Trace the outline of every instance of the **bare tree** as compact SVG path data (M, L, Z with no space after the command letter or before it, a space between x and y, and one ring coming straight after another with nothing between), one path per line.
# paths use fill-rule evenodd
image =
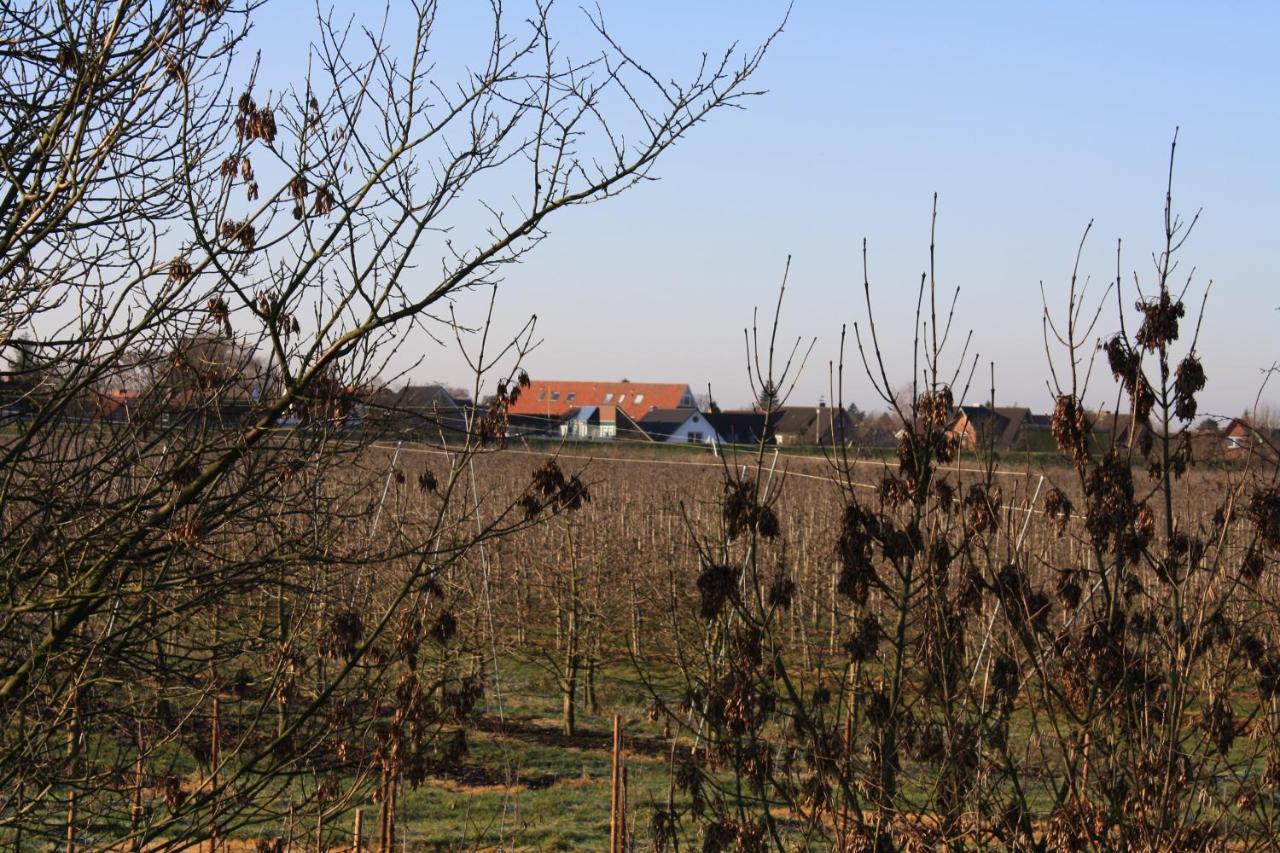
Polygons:
M759 452L752 463L724 465L719 519L685 517L701 561L695 589L682 600L701 632L672 643L683 683L673 692L648 672L656 707L687 736L673 751L672 795L654 817L656 846L675 845L688 825L700 827L704 849L1215 849L1274 845L1280 765L1275 706L1280 687L1272 574L1280 544L1280 474L1273 464L1252 464L1194 480L1190 430L1206 380L1197 349L1201 311L1183 302L1194 280L1174 274L1191 226L1173 207L1172 151L1160 249L1152 255L1154 275L1135 276L1140 298L1115 303L1117 331L1099 342L1097 332L1121 277L1096 301L1087 299L1078 260L1067 287L1066 312L1043 314L1060 461L1037 472L1001 469L980 441L975 460L958 461L958 437L950 427L977 365L952 323L957 290L945 295L931 249L911 322L913 369L904 394L885 366L886 319L874 313L864 254L865 317L854 327L859 359L869 382L897 419L897 453L885 461L857 461L836 447L828 458L837 516L828 518L830 585L807 582L796 553L805 535L803 514L782 500L797 473ZM1082 402L1103 358L1133 422L1155 421L1157 429L1097 435ZM748 359L768 367L752 377L753 387L784 387L788 377L767 359ZM830 641L813 643L796 624L816 626L822 604L833 627ZM843 334L836 386L843 378Z
M518 16L494 3L491 34L468 74L440 79L430 50L438 34L435 2L413 3L401 46L387 24L317 20L307 75L279 93L233 77L258 1L24 2L0 5L0 121L5 126L0 214L0 344L20 345L32 382L22 393L31 410L0 444L0 497L5 594L0 611L0 825L23 845L77 837L85 844L175 847L241 830L280 835L284 809L318 829L371 787L383 803L383 840L394 838L396 792L456 749L466 717L483 691L483 673L465 663L439 579L476 547L565 504L562 496L532 491L518 514L510 501L477 517L482 500L462 475L485 440L500 441L532 326L506 345L457 333L476 371L472 400L491 389L495 404L440 464L413 469L357 427L364 389L377 385L412 334L456 337L447 304L497 275L544 239L553 213L610 198L649 178L659 157L714 111L741 104L767 46L706 58L682 84L647 69L614 38L599 13L587 14L597 42L585 60L568 56L553 35L550 6L536 2ZM124 418L103 422L87 402L108 390L152 390Z

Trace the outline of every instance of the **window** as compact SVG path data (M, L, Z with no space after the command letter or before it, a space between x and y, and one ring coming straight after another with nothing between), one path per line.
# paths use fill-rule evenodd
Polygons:
M692 431L687 434L687 443L701 443L704 437L702 432L696 431Z
M558 401L560 398L560 391L553 391L551 395L551 401Z
M644 398L645 394L642 393L634 395L634 403L638 405L643 403Z
M543 401L546 399L547 391L546 387L539 390L538 399L539 401Z
M622 405L626 400L626 393L619 395L618 401L618 405Z
M691 419L693 423L698 423L700 419L698 415L693 415Z
M607 405L612 403L613 397L614 396L612 392L604 394L603 400L603 404Z
M576 392L569 392L566 398L566 402L573 402L576 396Z

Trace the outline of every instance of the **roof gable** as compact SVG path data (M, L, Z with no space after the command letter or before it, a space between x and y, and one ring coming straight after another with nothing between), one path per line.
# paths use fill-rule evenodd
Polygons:
M686 409L656 409L646 413L638 422L641 428L648 434L652 436L670 437L686 424L692 420L712 426L709 416L705 416L697 410L685 408Z
M393 408L404 409L460 409L457 402L441 384L427 384L425 385L407 385L399 390L386 390L376 395L380 404Z
M809 407L787 406L779 410L779 418L775 427L777 432L797 435L819 442L829 439L831 435L843 431L843 436L837 436L846 439L852 437L853 425L847 412L839 407L823 406Z
M767 426L764 412L752 410L722 410L707 413L706 418L723 441L730 444L757 444L763 437L767 443L773 441L776 426L781 416L780 412L772 412L769 416Z

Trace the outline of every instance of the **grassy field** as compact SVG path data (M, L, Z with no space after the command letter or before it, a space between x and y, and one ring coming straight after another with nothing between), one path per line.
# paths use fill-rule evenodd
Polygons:
M911 521L912 505L892 503L901 469L896 460L862 458L836 469L823 454L766 452L759 471L750 452L718 457L698 448L632 448L599 444L509 448L477 457L448 513L432 520L442 498L421 483L447 477L449 456L428 446L384 444L360 452L337 485L324 545L339 557L287 565L263 588L259 576L171 628L170 650L215 637L221 652L187 662L181 678L165 686L146 681L134 715L158 737L145 745L149 770L134 781L129 737L96 730L77 760L111 783L78 800L79 844L128 834L130 798L143 791L143 815L162 820L173 808L166 796L198 797L208 781L213 699L219 699L227 775L249 756L282 753L269 739L327 680L384 611L394 616L328 712L307 723L310 741L286 746L296 780L285 787L253 789L254 814L218 833L228 849L337 847L350 841L355 808L363 809L366 843L378 839L380 779L397 778L396 844L410 850L602 850L609 837L611 719L624 720L631 836L635 850L657 847L654 813L676 812L673 843L694 850L719 833L773 833L782 847L828 849L851 824L875 823L884 721L874 709L893 690L899 704L891 831L904 844L961 830L988 847L1013 825L995 809L1024 809L1024 829L1052 839L1062 816L1063 779L1079 775L1083 757L1098 768L1083 779L1099 809L1120 808L1130 793L1107 785L1137 755L1118 735L1168 694L1160 673L1175 646L1160 632L1163 613L1183 613L1196 649L1175 729L1200 803L1186 820L1225 844L1262 837L1275 818L1269 794L1277 724L1256 673L1267 673L1280 590L1273 571L1241 580L1239 561L1255 547L1246 534L1211 545L1216 515L1238 504L1259 473L1220 466L1190 473L1170 504L1205 556L1174 596L1152 562L1127 570L1128 638L1116 677L1095 643L1111 568L1099 572L1088 526L1089 482L1069 465L1005 462L989 468L966 455L936 469L938 488ZM366 555L395 550L437 523L430 554L449 554L451 536L523 512L519 500L547 469L550 450L565 482L579 478L590 499L443 559L399 604L391 597L423 552L418 544L373 566ZM860 595L845 579L849 506L879 519L872 565L879 578ZM771 489L767 504L778 530L752 538L730 532L736 489L756 475ZM24 848L61 837L69 791L57 789L29 826ZM184 553L196 571L228 566L253 540L241 538ZM947 607L956 672L950 694L938 692L939 607ZM316 534L310 515L264 517L263 534L303 543ZM911 525L947 548L943 585L925 584L937 553L897 534ZM740 568L737 583L708 611L708 572L720 562ZM959 744L976 756L956 783L940 769L938 754ZM957 796L987 821L982 830L946 828ZM176 591L200 601L205 585L185 582ZM571 691L575 731L566 735L565 696ZM1137 464L1130 471L1140 498L1148 474ZM1052 491L1075 508L1050 512ZM864 652L866 621L882 626ZM213 806L189 809L195 829ZM278 486L306 495L306 480ZM917 563L887 550L918 550ZM271 494L281 508L301 498ZM317 800L322 780L335 793Z

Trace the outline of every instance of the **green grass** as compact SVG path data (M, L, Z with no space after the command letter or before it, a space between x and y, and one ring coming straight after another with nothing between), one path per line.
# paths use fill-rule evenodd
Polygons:
M466 765L487 768L522 781L514 786L488 785L467 786L448 780L429 780L416 790L404 790L399 799L397 835L412 850L510 849L533 850L579 850L607 848L609 833L610 779L609 742L614 711L628 721L623 734L652 738L651 726L637 722L643 718L642 690L632 682L634 675L626 664L602 669L597 679L601 714L593 716L580 706L577 737L571 742L561 738L560 701L552 678L540 668L508 660L501 663L502 715L509 725L503 733L495 696L490 691L483 712L488 720L484 730L470 730ZM627 752L629 817L636 837L647 842L652 807L667 801L669 778L666 756ZM366 807L366 836L376 832L376 805Z

